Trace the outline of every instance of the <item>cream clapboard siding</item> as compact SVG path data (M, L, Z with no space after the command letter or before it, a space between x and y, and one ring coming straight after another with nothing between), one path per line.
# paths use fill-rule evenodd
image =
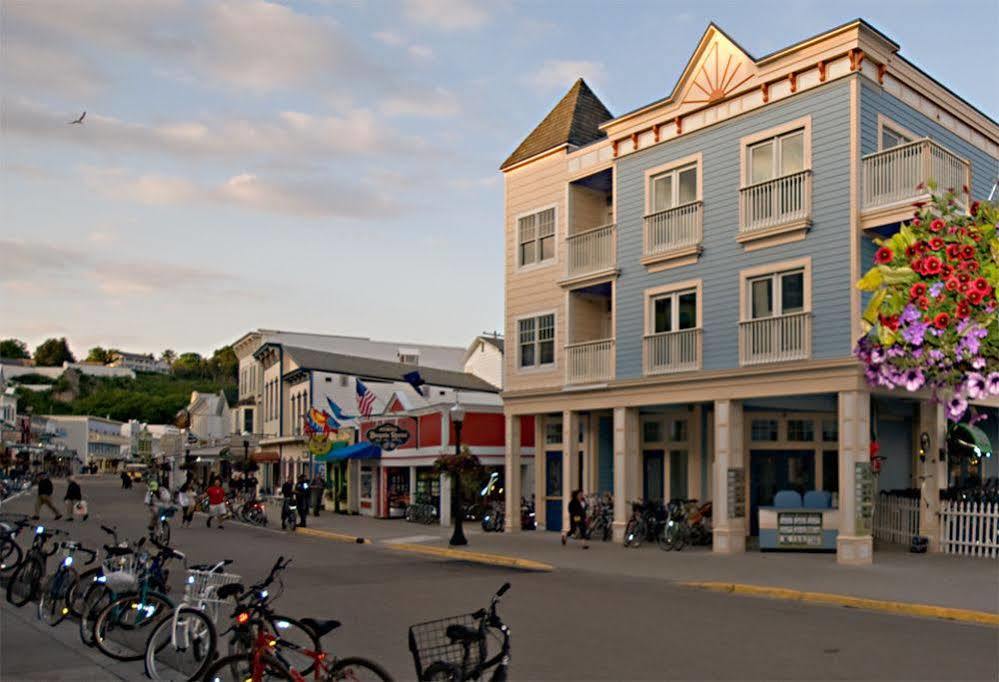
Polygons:
M492 344L479 340L475 348L469 356L464 365L464 370L498 387L503 388L503 354Z
M565 313L565 295L557 283L565 271L565 260L567 163L564 151L560 151L505 173L505 336L506 340L504 390L518 390L562 385L562 350L566 342ZM517 269L517 216L552 205L556 206L556 257L553 264L521 270ZM519 371L519 348L516 319L520 317L555 310L556 318L555 341L555 363L552 369Z
M573 186L570 190L571 202L571 213L569 217L571 221L569 234L574 234L612 223L611 210L606 201L606 195L602 192L583 187Z

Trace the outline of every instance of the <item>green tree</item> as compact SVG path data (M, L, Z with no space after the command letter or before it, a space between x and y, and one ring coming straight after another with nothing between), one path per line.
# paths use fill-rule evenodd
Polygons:
M178 358L176 352L171 349L165 349L161 354L160 359L170 365Z
M172 365L172 370L175 376L180 378L193 379L203 378L208 374L207 369L207 364L200 354L192 352L187 352L179 355Z
M75 358L72 353L68 345L67 338L63 337L58 339L52 338L48 339L36 348L34 356L36 366L44 366L57 367L62 366L64 362L75 362Z
M30 354L27 346L23 341L13 338L0 340L0 358L13 359L30 359Z
M86 361L91 362L99 362L106 365L111 359L111 353L110 351L99 346L90 349L86 358Z
M230 380L234 381L238 378L239 361L230 345L227 345L214 351L212 358L208 362L208 366L209 372L212 378L217 381L225 382Z

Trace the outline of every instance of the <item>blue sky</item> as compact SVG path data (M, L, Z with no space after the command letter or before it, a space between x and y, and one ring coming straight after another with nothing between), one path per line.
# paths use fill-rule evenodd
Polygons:
M581 74L616 114L667 95L708 23L714 21L756 57L861 16L901 44L903 55L994 118L999 110L996 2L894 2L477 2L473 0L401 0L397 2L120 0L3 2L0 222L0 337L21 337L33 347L47 336L67 336L78 355L94 344L155 353L165 348L206 352L256 327L374 336L378 338L464 345L483 330L503 329L502 180L496 168ZM85 109L89 113L83 126L65 125Z

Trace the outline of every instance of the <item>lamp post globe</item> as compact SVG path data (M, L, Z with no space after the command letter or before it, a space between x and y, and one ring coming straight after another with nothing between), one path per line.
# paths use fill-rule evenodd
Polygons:
M454 518L454 529L449 544L453 546L463 546L468 544L463 531L463 511L461 473L458 469L454 475L453 488L455 492L452 504L452 511ZM451 418L455 431L455 455L459 457L461 450L461 438L463 421L465 416L465 409L457 400L450 410Z

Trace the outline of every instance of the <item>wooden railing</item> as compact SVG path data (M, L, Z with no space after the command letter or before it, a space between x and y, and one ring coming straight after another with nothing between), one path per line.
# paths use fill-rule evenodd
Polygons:
M644 336L644 357L646 374L661 374L688 371L698 369L701 364L701 332L699 328L668 332Z
M808 358L811 353L811 314L806 312L740 322L740 364L746 365L781 362Z
M572 384L609 381L612 377L614 342L613 338L600 340L569 344L565 347L566 369L566 384Z
M741 189L741 213L740 236L808 219L811 215L811 170L804 170L799 172L752 185Z
M877 496L874 510L873 529L873 537L879 540L896 544L910 544L913 536L919 534L919 520L920 502L919 498L912 498L882 493Z
M699 245L703 237L703 203L698 201L644 216L644 256L653 256Z
M568 236L566 240L567 252L567 276L574 277L614 268L616 263L615 250L615 224L609 224Z
M862 208L868 209L911 200L928 193L926 186L932 179L942 192L952 188L960 199L964 197L962 187L970 185L970 164L930 139L921 139L862 157L863 193Z

